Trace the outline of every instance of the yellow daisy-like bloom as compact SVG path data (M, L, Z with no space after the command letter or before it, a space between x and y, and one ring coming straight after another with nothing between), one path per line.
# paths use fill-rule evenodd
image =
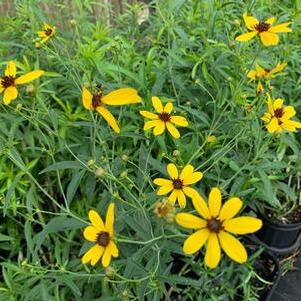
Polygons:
M239 240L231 234L247 234L257 232L262 226L262 221L254 217L243 216L234 218L241 208L243 203L239 198L235 197L230 198L222 207L222 198L220 190L215 187L210 191L208 206L202 198L193 199L193 205L202 218L196 216L189 213L180 213L176 215L176 222L185 228L197 230L184 241L183 250L184 254L192 254L197 252L206 244L205 264L210 268L215 268L219 264L221 257L221 247L232 260L241 264L247 262L247 253L244 247Z
M34 80L38 78L44 74L44 71L40 70L36 70L23 75L17 78L16 73L16 65L14 61L10 61L7 65L5 70L4 75L0 80L0 93L4 92L3 98L3 102L5 105L9 105L12 100L16 99L18 95L18 91L16 87L16 85L25 84Z
M82 259L82 263L86 264L90 262L93 267L99 260L102 256L102 264L104 268L108 267L111 261L111 257L119 257L119 251L113 239L114 235L114 203L111 203L108 208L106 216L105 224L102 219L96 211L92 210L89 211L89 218L92 224L85 228L83 234L86 240L96 243L83 255Z
M174 204L177 199L181 209L186 207L186 195L191 198L198 198L199 196L198 192L194 189L189 186L198 182L203 178L203 172L194 172L194 167L191 165L186 165L182 171L179 176L177 168L173 163L167 164L167 171L171 179L172 180L161 178L157 178L153 181L156 185L161 186L157 192L157 195L165 195L171 192L168 198L169 201Z
M263 22L264 21L260 21L254 17L250 16L245 12L243 15L243 17L246 27L251 31L249 32L238 36L235 40L242 42L245 42L250 40L256 36L259 35L263 45L268 46L277 45L279 42L279 38L278 33L292 32L292 29L288 27L292 22L287 22L283 23L273 26L276 19L275 17L272 17Z
M115 106L131 104L139 103L141 102L141 98L138 94L136 90L131 88L124 88L115 90L104 96L101 89L97 89L97 91L92 95L87 88L83 86L82 94L82 98L83 106L87 109L92 110L96 110L108 123L111 127L116 133L120 133L120 129L118 125L117 121L113 115L108 111L105 105L110 105Z
M38 31L37 33L41 39L41 42L39 43L45 43L51 38L55 35L56 31L56 27L54 25L53 27L46 23L44 23L44 30L42 31Z
M188 122L185 117L179 116L172 116L171 114L173 107L173 103L169 102L163 107L161 100L157 97L152 97L152 103L154 108L158 114L155 114L151 112L145 111L140 111L141 115L152 120L146 122L144 126L144 130L146 131L152 128L154 128L153 132L155 136L160 135L164 132L166 128L174 138L178 139L180 137L180 133L174 125L184 127L188 127Z
M264 113L263 117L261 119L266 123L266 127L269 133L275 133L273 132L279 133L284 130L291 131L296 131L296 129L301 128L301 123L296 121L290 120L294 115L295 117L296 112L293 106L287 106L283 107L284 99L278 98L274 102L268 93L268 103L267 101L268 112Z

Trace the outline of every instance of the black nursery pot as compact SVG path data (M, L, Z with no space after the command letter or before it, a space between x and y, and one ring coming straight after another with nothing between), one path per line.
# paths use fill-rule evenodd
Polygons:
M300 241L301 231L301 223L287 224L282 224L273 222L269 220L265 217L261 216L262 222L263 220L263 225L261 229L255 234L257 238L267 246L276 249L272 251L289 251L297 247Z

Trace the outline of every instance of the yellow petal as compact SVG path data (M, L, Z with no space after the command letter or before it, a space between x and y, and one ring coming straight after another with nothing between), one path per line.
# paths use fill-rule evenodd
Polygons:
M170 185L161 186L157 192L157 195L165 195L167 194L174 189L173 185L172 184L168 184Z
M223 226L225 230L234 234L246 234L253 233L259 230L262 226L262 222L259 218L252 217L242 216L244 217L239 217L227 220L223 222Z
M108 267L111 261L111 249L107 247L106 247L103 254L102 259L102 264L104 268Z
M207 248L205 256L205 264L210 268L216 268L221 258L221 251L218 239L216 233L213 232L209 234L207 245Z
M177 195L177 190L173 190L171 194L169 195L168 200L170 203L175 204L177 197L178 193Z
M273 104L273 109L274 111L282 107L284 100L280 98L279 98L275 100Z
M99 230L97 229L93 226L87 226L84 230L83 234L85 239L89 241L94 242L97 240L97 237L99 233Z
M119 251L115 243L111 240L110 241L110 242L108 246L108 249L109 247L111 253L114 258L115 256L115 258L119 256Z
M255 65L255 66L257 74L257 76L260 76L261 77L265 75L266 73L265 69L264 69L258 64Z
M257 72L254 70L252 70L247 73L247 77L253 80L255 80L257 77Z
M264 22L270 25L271 25L275 22L276 18L275 17L271 17L265 21Z
M196 252L201 249L208 239L210 232L206 228L197 231L188 237L184 242L183 248L183 252L186 254L192 254Z
M12 100L16 99L18 95L18 91L15 86L11 86L7 88L4 91L3 100L3 104L5 105L9 105Z
M173 104L170 102L168 102L165 106L163 111L170 114L171 113L173 108Z
M277 45L279 42L279 38L277 34L269 32L262 32L260 33L259 33L261 40L262 41L263 45L268 46Z
M296 112L293 106L286 106L283 110L283 114L282 119L289 119L294 116L295 116Z
M233 260L241 264L246 262L247 260L247 253L244 247L240 242L240 241L231 235L223 231L221 231L218 235L221 246L225 253Z
M278 119L274 117L273 117L269 124L266 125L266 127L269 133L274 133L274 132L279 130L279 128Z
M179 176L178 173L177 167L174 165L176 164L170 163L167 166L167 171L171 179L178 179Z
M114 211L115 205L114 203L110 203L110 205L108 207L106 216L105 227L106 231L110 234L110 237L112 237L114 233Z
M243 203L239 198L235 197L233 197L226 201L222 207L220 212L219 217L221 221L230 219L234 217L240 210L243 204Z
M179 126L183 127L187 127L188 126L188 122L185 117L179 116L171 116L171 120L170 121L176 125Z
M189 179L192 174L194 170L194 167L192 165L188 164L183 168L182 172L181 170L180 179L184 181Z
M1 93L6 89L2 86L1 81L2 83L2 78L0 78L0 93Z
M281 125L282 128L288 131L296 131L297 128L301 128L301 123L296 121L288 120L284 120L282 124Z
M139 111L140 114L144 117L150 119L158 119L158 115L155 114L147 111Z
M161 122L160 120L150 120L152 121L147 121L145 124L143 129L145 130L143 131L146 131L154 127L160 126Z
M152 102L153 106L158 113L162 113L163 111L163 106L161 101L158 97L154 96L153 98L152 96Z
M158 122L157 126L154 128L153 133L156 136L161 135L165 130L165 123L159 120L156 122Z
M176 139L180 138L180 134L179 132L174 125L170 122L166 122L166 127L170 134Z
M278 25L272 26L269 30L269 32L274 33L279 33L292 32L292 29L287 27L288 26L292 23L290 22L285 22L287 23L283 23Z
M141 98L138 94L137 90L130 88L122 88L113 91L102 97L102 102L108 105L116 105L114 106L125 105L130 104L141 103Z
M172 181L167 179L161 178L157 178L153 180L154 184L161 186L168 186L172 185Z
M40 38L45 38L47 36L45 32L46 31L38 31L37 33Z
M261 117L261 121L262 120L266 123L270 122L271 118L271 114L269 113L263 113L265 114Z
M279 64L273 69L269 72L269 75L272 75L281 71L287 66L287 63L281 63L283 64Z
M180 208L185 208L186 206L186 197L182 190L178 190L177 193L177 197Z
M36 70L34 71L33 71L21 76L15 80L15 84L24 84L32 81L38 78L44 74L44 71L40 70Z
M257 31L253 31L237 36L235 39L236 41L245 42L250 40L256 36L257 35Z
M184 185L191 185L196 183L200 181L203 177L203 173L201 172L193 172L189 178L184 178Z
M105 249L101 246L97 244L96 244L87 251L82 258L82 263L85 264L86 264L91 261L91 264L94 265L97 263L101 256L104 250Z
M7 65L4 73L6 75L4 76L9 76L16 77L16 65L14 61L9 61Z
M183 192L192 199L192 202L194 207L202 217L206 219L210 218L209 208L204 200L199 194L196 190L190 187L183 187Z
M105 229L104 223L103 223L102 219L96 211L92 210L90 210L88 214L89 216L89 218L93 226L100 231L104 231Z
M257 95L260 95L263 91L264 90L263 86L259 80L256 90Z
M221 204L222 199L221 192L217 187L215 187L211 189L209 196L209 211L211 215L211 217L216 217L218 216L220 212Z
M274 115L273 102L271 97L269 93L267 95L268 99L267 102L268 110L271 115Z
M118 125L117 121L113 115L104 107L102 106L100 106L96 108L97 112L101 114L101 115L107 122L110 126L116 133L120 133L120 129Z
M176 222L180 225L185 228L192 229L200 229L206 227L207 223L207 221L188 213L179 213L177 214L176 215Z
M46 43L51 37L52 36L47 36L47 35L39 42L42 44Z
M92 95L86 87L83 87L82 94L82 100L83 106L87 109L92 109L92 100L93 96Z
M247 12L246 11L243 15L243 17L245 24L248 29L253 31L255 30L255 26L259 23L258 19L254 18L256 17L248 16Z

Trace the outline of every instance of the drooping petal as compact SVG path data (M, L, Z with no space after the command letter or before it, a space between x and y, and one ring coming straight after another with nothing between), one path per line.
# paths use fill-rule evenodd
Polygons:
M36 70L34 71L33 71L21 76L15 80L15 84L24 84L32 81L38 78L44 74L45 72L41 70Z
M241 264L246 262L247 260L247 253L244 247L239 240L234 237L230 234L226 233L225 231L221 231L218 235L221 246L225 253L233 260Z
M83 87L82 94L82 100L83 106L87 109L92 109L92 100L93 96L92 95L86 87Z
M106 230L105 229L105 227L101 217L99 215L96 211L92 210L90 210L88 214L89 216L89 218L93 226L100 231Z
M269 124L266 125L266 127L269 133L274 133L274 132L279 130L279 128L278 119L275 117L273 117Z
M279 42L279 38L277 34L269 32L263 32L259 33L261 40L264 46L270 46L277 45Z
M130 88L122 88L113 91L102 97L102 102L108 105L112 105L116 106L123 105L139 103L141 103L141 98L138 94L137 90Z
M85 239L89 241L94 242L97 240L97 237L99 233L99 230L93 226L87 226L84 230L83 234Z
M114 203L110 203L110 205L108 207L106 216L105 227L106 231L110 234L110 237L112 237L114 233L114 211L115 205Z
M186 206L186 197L182 190L178 190L177 193L177 197L180 208L185 208Z
M207 223L207 221L191 214L187 213L178 213L176 216L176 222L180 225L185 228L192 229L200 229L206 227Z
M16 65L14 61L10 61L10 63L9 61L4 72L5 76L9 76L16 77Z
M292 22L288 22L280 24L270 27L269 32L274 33L279 33L292 32L292 29L288 27L291 23Z
M183 252L186 254L192 254L196 252L201 249L206 242L207 242L210 232L206 228L197 231L189 236L184 242L183 247Z
M176 139L180 138L180 134L179 132L173 124L169 122L166 122L166 127L170 134Z
M171 113L173 109L173 105L172 102L168 102L165 106L163 111L170 114Z
M176 164L170 163L167 166L167 171L170 177L170 178L174 179L178 179L179 176L178 173L177 167L174 165Z
M3 104L5 105L9 105L12 100L16 99L18 95L18 91L15 86L11 86L9 87L4 90L3 99Z
M295 117L296 112L293 106L286 106L283 110L283 115L281 119L284 120L286 120L292 118L294 115Z
M188 122L185 117L179 116L171 116L171 117L170 121L176 125L179 126L183 127L187 127L188 126Z
M154 127L161 126L159 125L163 122L159 120L150 120L152 121L147 121L145 124L143 129L145 130L143 131L146 131Z
M103 254L102 259L102 264L104 268L108 267L111 261L111 256L112 256L111 252L111 248L107 247L106 247Z
M89 263L91 261L92 266L93 265L95 265L101 256L103 252L104 248L101 246L97 244L96 244L90 248L84 255L82 258L82 263L85 264ZM92 260L93 260L93 264L92 265Z
M183 192L192 199L192 202L194 207L203 218L208 219L210 216L209 209L205 201L199 194L196 190L190 187L183 187Z
M246 11L243 15L243 18L246 26L249 30L253 31L255 30L255 26L259 23L258 19L254 18L256 17L248 16L247 12Z
M110 240L110 242L108 246L110 249L110 251L113 257L115 257L115 258L119 256L119 251L117 247L117 246L114 241Z
M203 177L203 173L201 172L193 172L189 178L187 177L185 177L184 181L183 179L183 184L186 185L191 185L196 183L200 181Z
M104 107L102 106L100 106L96 108L97 112L101 114L101 115L107 122L110 126L116 133L120 133L120 129L118 125L118 123L114 116Z
M209 210L211 217L216 217L218 216L220 212L221 204L222 199L221 192L217 187L215 187L211 189L209 196Z
M150 119L154 119L154 120L158 119L158 115L155 114L151 112L147 111L139 111L140 114L144 117Z
M253 233L259 230L262 226L262 222L260 219L253 217L242 216L242 217L233 218L225 221L223 222L223 226L225 230L234 234L246 234Z
M243 34L240 35L235 38L236 41L245 42L250 40L256 36L257 35L257 31L253 31Z
M159 120L158 119L158 123L156 127L154 128L153 133L156 136L161 135L165 130L165 123Z
M161 101L158 97L154 96L153 98L152 96L152 102L153 106L158 113L162 113L163 111L163 106Z
M230 219L234 217L240 210L243 204L243 203L240 199L236 197L233 197L231 198L225 202L221 209L219 216L219 217L221 221Z
M213 232L212 231L209 235L207 243L207 248L205 256L205 263L208 267L212 269L216 268L220 261L221 257L221 251L218 239L217 234Z

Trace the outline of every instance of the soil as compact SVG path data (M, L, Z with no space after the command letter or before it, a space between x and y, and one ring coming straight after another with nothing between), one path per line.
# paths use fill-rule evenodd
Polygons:
M301 205L298 205L296 208L287 215L281 219L277 219L277 223L278 222L282 224L289 224L300 223L301 221ZM273 214L267 210L266 212L267 216L270 220L273 220L274 218Z

